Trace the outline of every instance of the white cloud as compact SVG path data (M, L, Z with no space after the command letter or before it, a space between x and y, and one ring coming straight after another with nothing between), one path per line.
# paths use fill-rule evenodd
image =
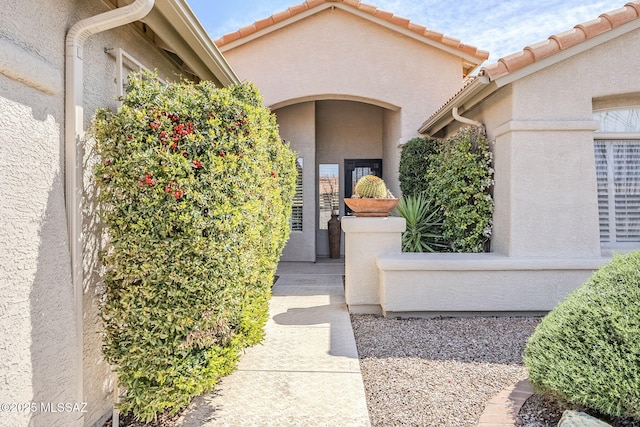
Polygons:
M451 37L459 39L465 43L491 52L489 62L493 62L499 58L518 51L526 46L546 39L551 35L567 30L580 23L597 18L600 14L623 6L625 0L517 0L513 1L495 0L461 0L454 2L446 2L439 0L374 0L374 4L381 9L389 11Z
M602 13L621 7L625 4L625 0L485 0L459 0L455 1L435 0L364 0L381 9L409 19L430 29L460 40L464 43L491 52L489 63L509 54L517 52L526 46L545 40L551 35L567 30L578 24L597 17ZM241 2L216 1L211 4L209 0L188 0L189 4L197 7L197 14L213 38L226 34L302 2L304 0L245 0Z

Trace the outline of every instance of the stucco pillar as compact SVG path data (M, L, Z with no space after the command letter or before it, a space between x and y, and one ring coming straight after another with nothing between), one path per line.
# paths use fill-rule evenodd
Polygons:
M396 217L374 218L342 217L342 228L345 233L345 294L346 302L351 313L381 314L379 290L379 273L376 263L376 259L379 255L401 253L401 245L402 233L406 228L405 218Z
M591 121L512 121L499 126L495 132L496 141L494 148L496 174L494 194L496 205L494 216L494 234L492 240L492 251L511 256L588 257L600 257L600 251L596 180L593 141L593 132L598 123Z

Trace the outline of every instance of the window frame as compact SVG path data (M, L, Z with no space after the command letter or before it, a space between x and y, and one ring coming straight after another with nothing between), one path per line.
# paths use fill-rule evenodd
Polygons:
M594 132L594 154L596 170L596 176L598 191L598 198L600 198L600 188L601 182L598 175L598 161L599 157L598 148L598 144L604 144L605 150L605 158L607 166L607 172L606 188L609 189L613 187L615 180L614 171L615 167L614 146L617 144L623 144L627 143L637 145L640 149L640 120L636 123L626 123L626 131L602 131L598 130ZM600 243L603 249L621 251L634 250L640 248L640 239L632 241L618 241L616 225L616 212L615 193L607 192L607 216L609 235L608 240L603 240L603 234L602 213L600 200L598 200L599 224ZM598 111L594 111L593 116L594 120L600 121L602 129L606 116L604 114L615 111L626 111L633 110L640 111L640 107L627 107L625 108L616 108ZM640 163L638 163L638 169L640 172Z

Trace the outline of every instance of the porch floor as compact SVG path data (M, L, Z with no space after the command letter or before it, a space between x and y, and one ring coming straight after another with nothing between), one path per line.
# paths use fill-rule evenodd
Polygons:
M369 426L370 422L354 336L344 297L344 259L334 260L326 258L314 263L284 262L279 265L270 306L270 318L266 326L266 338L262 344L246 350L241 358L238 370L221 380L214 393L196 398L180 419L178 425L185 426Z

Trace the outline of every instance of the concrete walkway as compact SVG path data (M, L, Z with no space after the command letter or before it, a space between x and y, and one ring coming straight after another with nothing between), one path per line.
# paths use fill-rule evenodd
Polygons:
M179 420L178 425L191 427L216 426L364 426L370 425L354 336L345 303L343 283L344 263L328 261L315 263L281 263L278 269L279 278L274 287L270 308L270 318L266 326L266 338L262 344L247 350L241 358L238 370L222 380L214 393L196 399Z

